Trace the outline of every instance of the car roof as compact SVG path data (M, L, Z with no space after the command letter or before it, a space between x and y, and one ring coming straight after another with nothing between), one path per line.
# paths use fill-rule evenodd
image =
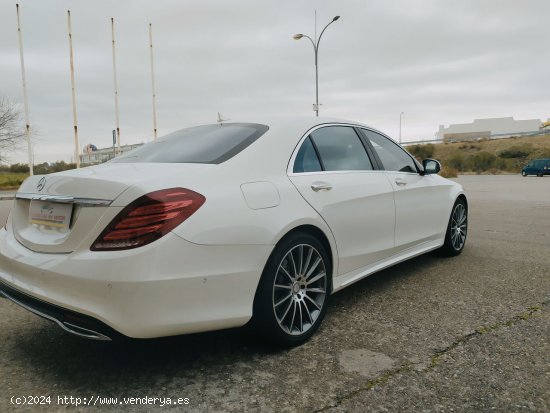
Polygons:
M282 127L313 127L321 124L334 123L352 124L370 127L360 122L344 119L332 117L301 116L274 116L272 117L256 117L243 119L233 120L223 123L259 123L279 128Z
M301 116L275 116L273 117L258 117L232 120L222 123L257 123L269 126L270 130L281 132L286 129L286 130L295 132L300 131L306 132L311 128L325 124L346 124L359 126L368 128L387 136L385 133L371 126L364 123L341 118L331 117Z
M257 123L266 125L270 128L265 134L239 154L225 163L227 167L237 163L239 167L268 172L269 170L274 173L282 171L281 165L287 165L291 155L297 146L301 138L312 128L326 124L343 124L364 127L377 131L376 129L362 123L339 118L327 117L303 116L293 116L291 117L262 117L230 120L224 124L238 123Z

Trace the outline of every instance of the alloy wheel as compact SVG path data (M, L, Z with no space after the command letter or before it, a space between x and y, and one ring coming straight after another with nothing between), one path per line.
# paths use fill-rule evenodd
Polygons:
M451 219L451 242L453 247L456 251L460 251L463 247L465 243L467 232L467 215L465 206L461 203L457 203L453 211Z
M327 276L325 264L321 255L313 246L306 244L300 244L295 246L287 252L279 264L274 280L272 298L273 311L278 324L283 331L291 335L301 335L307 332L315 323L321 314L327 294Z

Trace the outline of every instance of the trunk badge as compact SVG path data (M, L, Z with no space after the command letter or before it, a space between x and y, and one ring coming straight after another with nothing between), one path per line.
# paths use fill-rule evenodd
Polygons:
M36 187L38 191L41 191L45 186L46 182L46 178L44 177L42 177L39 181Z

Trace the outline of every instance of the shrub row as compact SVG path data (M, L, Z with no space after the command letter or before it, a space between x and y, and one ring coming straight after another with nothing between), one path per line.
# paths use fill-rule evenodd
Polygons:
M59 161L51 163L46 162L39 164L34 165L34 169L33 170L35 174L47 174L76 168L76 164L72 163L67 163L63 161ZM17 163L18 164L6 165L0 165L0 172L21 173L29 173L29 168L27 164L23 164Z
M480 145L472 144L463 144L451 151L446 150L439 154L437 146L432 144L427 144L411 145L406 149L419 160L427 158L438 158L444 167L447 166L451 170L455 170L458 172L474 172L478 173L485 172L495 173L504 172L514 172L518 173L524 165L532 159L543 158L550 158L550 148L535 148L531 143L522 143L494 153L483 150Z

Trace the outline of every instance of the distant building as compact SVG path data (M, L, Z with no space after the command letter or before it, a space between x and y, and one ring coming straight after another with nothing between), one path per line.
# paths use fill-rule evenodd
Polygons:
M83 148L83 153L79 155L81 164L90 165L99 164L107 161L113 158L115 149L112 147L98 149L94 144L88 144ZM124 145L119 148L116 148L116 152L117 156L129 151L142 145L142 143L136 144Z
M439 126L439 131L435 134L439 140L448 141L455 141L476 140L481 138L502 137L507 137L517 135L538 133L542 123L540 119L520 120L514 120L513 117L507 117L503 118L475 119L472 123L462 124L452 124L445 128L443 124Z

